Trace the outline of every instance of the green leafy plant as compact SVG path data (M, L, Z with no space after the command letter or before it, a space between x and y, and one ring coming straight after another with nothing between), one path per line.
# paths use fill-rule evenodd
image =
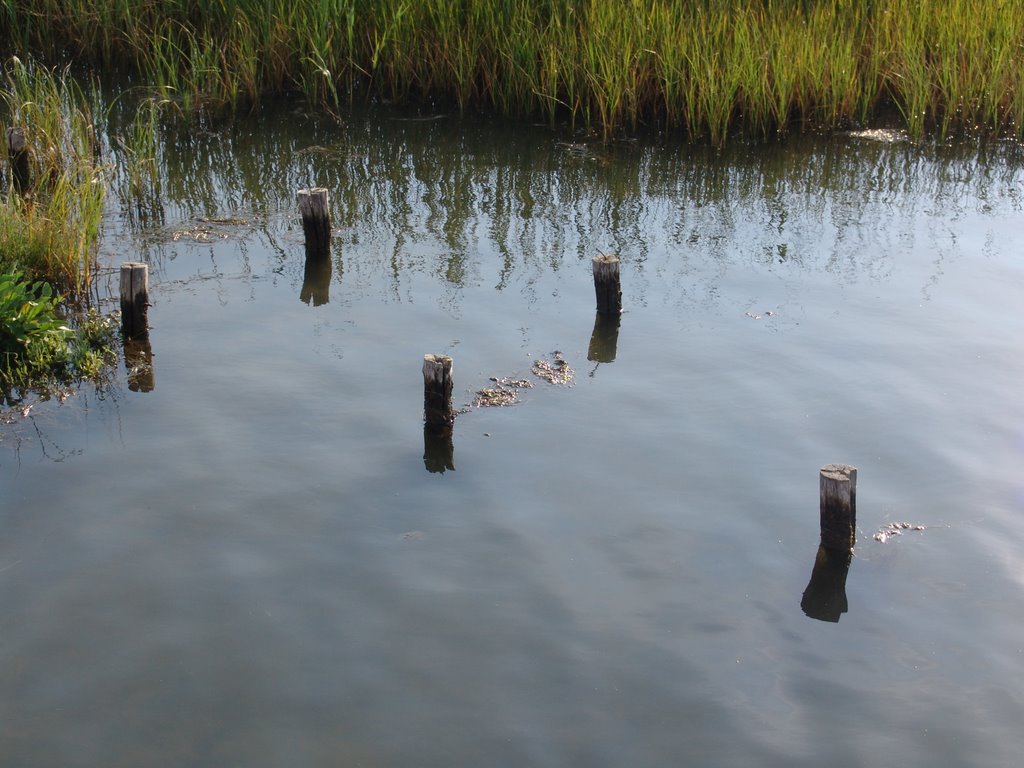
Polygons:
M64 323L58 311L61 300L54 296L51 286L43 281L25 281L19 271L0 275L0 366L9 367L23 361L31 362L56 344L65 344L71 331Z
M103 315L92 309L78 318L69 341L69 364L66 369L66 376L73 378L88 378L99 383L109 374L112 367L117 364L118 356L115 346L119 340L118 323L112 315Z
M47 393L86 378L99 382L108 376L116 362L117 325L113 318L92 311L78 315L69 328L61 314L62 302L47 282L26 280L19 270L0 274L0 403L17 403L30 391Z

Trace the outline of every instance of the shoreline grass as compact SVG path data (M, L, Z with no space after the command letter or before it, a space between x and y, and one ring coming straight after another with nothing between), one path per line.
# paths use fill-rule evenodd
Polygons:
M31 160L29 188L20 193L11 180L0 203L0 270L22 269L29 279L42 279L52 283L59 293L74 303L87 302L95 269L95 247L101 225L105 193L92 105L95 101L66 73L56 73L29 60L15 58L4 62L3 81L0 91L0 130L15 129L26 139Z
M57 74L32 62L15 58L4 63L0 102L0 136L11 128L26 140L30 157L28 178L16 184L13 171L0 200L0 405L19 403L28 391L47 393L84 379L99 380L114 362L112 321L89 309L96 264L95 248L102 219L105 187L99 162L91 99L67 73Z
M672 3L659 0L225 0L203 4L188 0L0 0L0 15L7 27L0 44L14 53L32 50L52 61L68 55L95 67L127 70L185 109L244 109L274 94L300 90L314 103L334 112L358 100L374 98L487 110L518 118L537 117L598 129L606 138L643 126L683 133L693 140L722 144L735 134L769 139L792 130L830 128L868 121L895 106L912 136L960 132L1023 136L1024 128L1024 17L1012 3L962 0L699 0Z

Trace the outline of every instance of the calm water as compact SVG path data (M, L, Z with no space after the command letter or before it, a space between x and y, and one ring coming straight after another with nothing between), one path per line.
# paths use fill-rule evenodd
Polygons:
M0 431L0 760L13 768L44 766L1010 766L1024 748L1024 401L1024 219L1020 149L928 148L849 136L729 150L564 141L541 128L378 116L337 126L290 113L169 138L159 207L123 208L112 198L104 262L145 259L151 266L152 378L119 375L107 388L33 406L28 417ZM470 410L456 421L451 471L426 471L420 364L425 352L454 356L457 405L501 375L532 379L531 362L559 350L576 372L572 387L536 382L514 407ZM817 556L819 467L834 461L858 466L858 547L845 579L846 612L800 608ZM306 281L294 190L313 183L330 188L336 233L329 281ZM600 251L621 256L625 313L598 360L587 360L596 321L589 260ZM880 542L873 535L894 521L926 526ZM841 604L843 571L817 585Z

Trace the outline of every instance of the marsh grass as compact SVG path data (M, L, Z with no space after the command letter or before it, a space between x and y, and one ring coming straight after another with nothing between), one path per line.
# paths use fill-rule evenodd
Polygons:
M56 73L34 63L15 58L6 63L0 95L0 128L14 127L24 134L30 148L31 185L22 195L9 183L0 206L0 270L21 269L31 278L51 281L60 293L72 301L87 300L95 269L95 248L103 211L105 191L90 98L67 73Z
M1021 134L1024 105L1024 16L1014 2L963 0L700 0L672 3L656 0L220 0L199 7L186 0L1 0L0 15L8 22L5 43L16 50L37 50L52 59L69 52L94 64L131 69L186 111L247 108L268 95L295 90L334 111L357 99L415 100L463 110L488 109L515 116L535 116L598 128L607 137L645 124L722 144L735 132L766 138L797 128L832 128L897 108L912 135L965 131Z
M5 64L0 99L0 129L14 128L24 135L30 148L30 178L28 187L19 191L9 180L0 200L0 402L18 403L28 391L41 393L66 387L84 378L104 377L116 359L113 344L115 324L89 307L96 265L95 248L103 212L106 188L94 120L97 97L94 90L85 90L66 72L53 72L31 61L14 58Z

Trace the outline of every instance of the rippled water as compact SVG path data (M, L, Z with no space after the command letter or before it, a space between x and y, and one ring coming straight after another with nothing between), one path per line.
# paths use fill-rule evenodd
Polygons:
M103 259L150 263L152 376L83 391L63 404L42 402L0 436L0 760L4 766L318 766L1013 765L1024 743L1023 405L1019 394L1024 366L1022 160L1018 147L927 148L866 137L809 139L722 152L646 142L602 146L528 127L380 114L334 126L288 112L169 138L158 205L112 206ZM536 382L513 407L472 409L456 422L451 471L426 471L421 355L451 354L459 406L497 377L532 378L531 363L558 350L576 371L572 387ZM858 540L852 565L817 582L834 606L811 617L801 607L818 551L818 468L834 461L858 466ZM295 190L313 183L330 188L335 236L329 282L306 281ZM596 323L589 261L600 252L621 256L624 315L597 360L587 360ZM924 526L880 542L873 535L895 521Z

